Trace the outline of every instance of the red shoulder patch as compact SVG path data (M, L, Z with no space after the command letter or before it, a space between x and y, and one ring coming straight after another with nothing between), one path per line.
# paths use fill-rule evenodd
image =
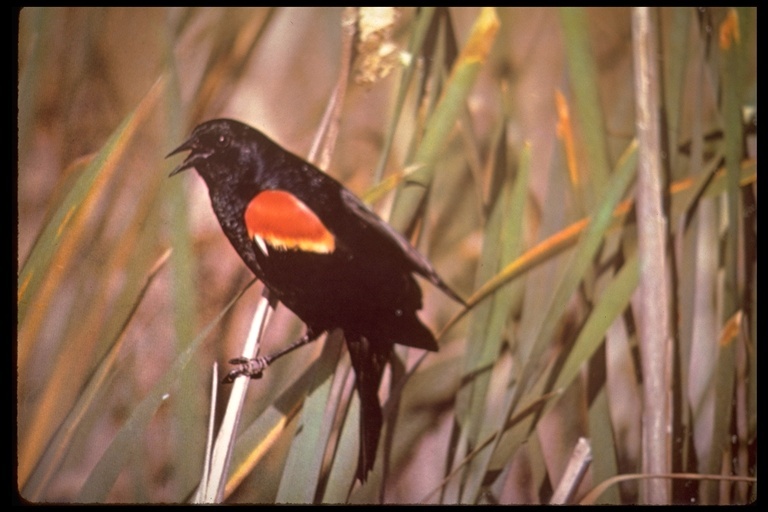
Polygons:
M289 192L280 190L267 190L256 195L247 206L244 217L248 234L258 244L262 251L266 253L266 244L277 250L299 250L320 253L332 253L335 248L335 237L308 206Z

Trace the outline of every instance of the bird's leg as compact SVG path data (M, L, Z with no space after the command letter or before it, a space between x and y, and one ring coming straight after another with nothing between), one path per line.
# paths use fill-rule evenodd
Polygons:
M223 381L226 383L231 383L239 376L247 376L254 379L261 378L263 372L268 366L281 357L293 351L298 348L314 341L319 337L322 332L316 332L309 328L304 336L289 346L275 353L265 356L250 359L243 357L234 358L229 361L230 364L239 365L239 367L229 372Z

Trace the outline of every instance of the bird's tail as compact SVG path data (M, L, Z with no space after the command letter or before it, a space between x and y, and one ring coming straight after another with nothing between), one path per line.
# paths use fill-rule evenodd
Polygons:
M399 344L430 351L438 351L438 346L435 337L429 329L422 323L414 311L405 311L399 315L391 314L388 316L382 314L369 330L375 334L375 343L390 342L393 344Z
M392 343L380 342L372 343L367 338L360 336L355 337L345 333L353 367L356 375L356 385L360 401L360 444L358 464L356 475L357 479L364 483L374 464L383 421L381 408L378 396L379 387L382 379L384 368L389 359L392 349Z

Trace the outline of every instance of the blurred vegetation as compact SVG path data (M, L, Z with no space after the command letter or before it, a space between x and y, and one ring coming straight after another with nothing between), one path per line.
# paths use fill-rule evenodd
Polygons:
M356 46L348 63L342 40L344 9L315 8L24 8L19 17L18 167L17 484L21 498L34 502L182 502L189 499L202 475L212 364L238 355L261 290L220 231L201 181L193 174L166 179L177 160L164 160L199 121L231 116L258 127L295 153L306 156L321 125L338 131L327 170L413 239L447 281L470 301L466 312L425 282L422 319L440 334L440 352L427 354L400 346L382 387L387 421L374 471L365 486L355 483L357 406L345 351L333 337L290 355L250 384L226 489L227 502L547 503L564 495L566 502L641 503L642 408L658 397L643 397L639 331L636 292L640 273L633 196L637 160L630 9L402 9L384 12L382 26L357 25ZM756 497L756 9L656 9L660 53L661 116L668 259L671 313L671 481L673 503L748 503ZM280 306L269 323L264 350L269 352L298 338L303 325ZM580 437L590 442L583 479L566 471ZM322 120L332 94L340 94L340 115Z

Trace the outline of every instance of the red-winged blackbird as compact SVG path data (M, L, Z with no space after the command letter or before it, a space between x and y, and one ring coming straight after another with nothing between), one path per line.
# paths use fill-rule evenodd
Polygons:
M259 131L234 120L218 119L198 125L189 139L167 156L192 151L170 176L194 166L207 185L214 210L225 234L246 264L264 284L273 296L294 312L307 325L306 333L300 340L281 352L251 362L240 360L241 368L230 373L230 380L238 375L260 376L262 370L278 357L336 328L342 329L350 354L361 404L360 443L357 478L364 483L374 463L382 422L378 391L384 368L396 343L433 351L438 349L434 336L419 320L415 313L423 306L421 290L412 274L419 273L458 302L465 303L441 279L428 261L411 246L407 240L372 212L346 188L311 164L282 148Z

